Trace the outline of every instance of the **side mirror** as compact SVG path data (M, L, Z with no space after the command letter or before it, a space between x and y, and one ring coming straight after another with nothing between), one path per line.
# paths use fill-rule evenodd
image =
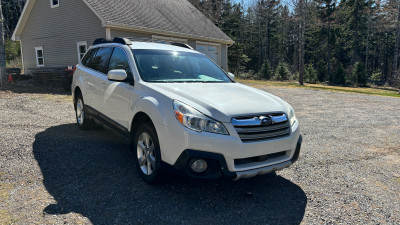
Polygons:
M117 69L113 70L110 70L107 75L107 79L111 81L123 82L123 81L127 80L127 76L128 78L126 71L122 69Z
M235 75L230 72L227 73L229 77L233 80L235 79Z

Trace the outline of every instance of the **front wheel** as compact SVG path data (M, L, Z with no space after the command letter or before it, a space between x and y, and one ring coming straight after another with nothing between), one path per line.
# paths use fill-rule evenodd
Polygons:
M140 175L145 182L149 184L155 184L160 182L162 170L161 169L161 157L159 143L157 135L155 129L152 124L146 123L141 125L136 132L134 142L133 149L136 154L136 167Z

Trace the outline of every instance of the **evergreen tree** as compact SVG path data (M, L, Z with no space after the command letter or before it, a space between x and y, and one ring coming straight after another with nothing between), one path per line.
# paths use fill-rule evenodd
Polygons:
M259 77L262 79L269 80L273 77L274 73L268 60L266 60L261 68L259 72Z
M314 67L312 63L305 65L305 73L304 77L306 82L315 84L316 83L318 78L317 76L317 72L314 68Z
M335 67L335 73L333 81L336 84L345 84L345 75L346 73L342 63L340 62L336 62Z
M279 63L277 68L276 69L275 75L275 79L281 81L289 80L290 78L290 73L287 64L283 62Z
M357 62L356 62L354 66L353 73L353 82L356 83L361 86L365 86L367 81L367 77L365 73L365 69L363 63Z

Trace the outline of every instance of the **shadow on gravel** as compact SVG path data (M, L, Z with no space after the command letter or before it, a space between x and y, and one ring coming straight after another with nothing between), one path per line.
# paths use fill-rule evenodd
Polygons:
M129 145L107 130L81 131L73 123L50 128L37 134L33 147L34 155L43 174L45 187L57 202L46 207L43 213L52 214L66 214L70 212L78 213L86 217L94 224L257 224L299 224L303 218L307 201L305 193L299 186L280 176L270 175L237 181L217 180L196 180L171 176L165 183L159 186L149 186L142 182L132 163L133 155L127 150Z

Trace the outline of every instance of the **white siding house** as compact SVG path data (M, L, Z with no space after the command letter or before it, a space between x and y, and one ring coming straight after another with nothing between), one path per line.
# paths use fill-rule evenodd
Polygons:
M193 6L186 0L27 0L25 7L13 35L12 39L21 42L24 72L29 73L37 68L56 67L63 67L77 64L87 49L96 38L126 37L156 42L179 42L186 43L208 56L226 70L228 64L227 60L228 48L234 42Z

